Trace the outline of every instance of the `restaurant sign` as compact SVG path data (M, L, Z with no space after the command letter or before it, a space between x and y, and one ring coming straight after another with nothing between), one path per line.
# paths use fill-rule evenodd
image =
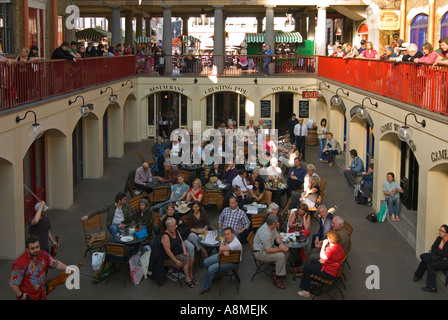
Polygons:
M383 11L379 12L378 19L378 29L381 30L399 30L400 28L400 11L396 10L393 10L389 11Z

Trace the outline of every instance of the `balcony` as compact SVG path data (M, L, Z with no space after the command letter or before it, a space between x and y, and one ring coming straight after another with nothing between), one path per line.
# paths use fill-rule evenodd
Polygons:
M258 77L263 75L264 56L257 55L251 56L221 56L202 55L188 61L187 56L165 56L163 68L159 67L152 56L133 56L105 57L81 59L76 62L61 60L53 60L34 62L16 62L9 66L0 64L0 110L13 107L115 80L137 75L142 76L211 76L228 77L237 76ZM319 56L273 56L269 67L271 76L285 76L292 77L317 76L329 79L422 108L444 115L448 115L448 71L447 67L433 67L429 65L410 63L396 63L387 61L364 59L347 59Z

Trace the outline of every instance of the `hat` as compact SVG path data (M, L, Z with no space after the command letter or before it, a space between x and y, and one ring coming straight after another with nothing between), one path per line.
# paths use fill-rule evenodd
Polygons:
M216 183L218 181L218 177L214 176L213 176L209 178L209 181L212 183Z
M36 203L35 208L34 206L35 211L38 211L41 202L37 202L39 203ZM46 205L44 205L44 207L42 211L46 211L50 208Z
M409 45L409 43L402 43L401 47L398 49L403 50L407 50Z
M190 208L187 203L183 203L179 205L178 206L178 212L183 214L189 211L190 209Z

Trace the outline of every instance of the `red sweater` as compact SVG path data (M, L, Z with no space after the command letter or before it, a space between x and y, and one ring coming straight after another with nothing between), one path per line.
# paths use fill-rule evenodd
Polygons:
M339 275L341 274L337 274L339 266L344 258L345 254L341 245L339 244L335 244L331 245L330 243L324 250L325 254L327 258L323 261L321 270L335 277L341 276Z

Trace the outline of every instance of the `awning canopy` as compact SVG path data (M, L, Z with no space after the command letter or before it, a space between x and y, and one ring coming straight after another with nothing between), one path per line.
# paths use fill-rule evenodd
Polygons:
M85 28L87 29L80 30L75 33L75 36L77 40L99 40L105 38L111 38L111 33L107 31L101 29L95 28Z
M302 43L302 37L299 32L283 32L279 31L279 32L275 31L274 36L275 43ZM265 34L264 32L262 33L246 33L245 39L246 43L264 43L265 41Z
M147 37L143 36L141 36L137 38L134 41L134 42L139 43L151 43L151 39Z
M200 40L192 36L185 36L183 39L184 42L190 41L195 42L201 42Z

